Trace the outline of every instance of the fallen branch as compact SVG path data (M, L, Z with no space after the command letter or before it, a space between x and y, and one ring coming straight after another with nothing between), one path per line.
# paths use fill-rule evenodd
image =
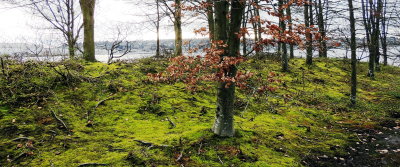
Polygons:
M108 166L108 164L96 163L84 163L79 165L78 166L78 167L91 166Z
M157 147L162 148L172 147L174 146L166 145L158 145L153 143L140 140L133 140L139 143L143 146L147 146L149 149L154 147L157 148Z
M183 157L184 149L182 149L180 154L176 160L176 162L179 162L182 158Z
M53 110L50 110L52 114L53 118L54 117L67 131L68 129L67 125L64 123L64 121L59 118Z
M93 122L90 120L90 117L91 113L95 113L94 112L100 105L104 105L104 103L108 100L110 100L114 98L114 95L111 95L111 96L98 102L94 107L92 112L90 111L87 112L87 119L89 123Z
M114 95L111 95L111 96L105 99L98 102L94 108L94 110L99 107L99 106L104 104L105 101L112 100L114 97Z
M169 122L171 126L170 129L172 129L176 127L176 125L168 116L167 119Z
M25 152L24 152L20 154L11 161L12 162L18 161L20 159L24 157L27 157L29 154Z
M33 140L27 137L19 137L14 139L11 141L16 141L29 140Z

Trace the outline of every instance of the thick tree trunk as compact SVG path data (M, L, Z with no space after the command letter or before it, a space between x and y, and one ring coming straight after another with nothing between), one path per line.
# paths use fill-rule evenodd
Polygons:
M84 32L84 40L83 44L84 50L84 59L87 61L96 61L95 56L95 50L94 31L94 16L95 4L95 0L80 0L80 4L83 18Z
M312 35L308 30L306 33L306 53L307 51L306 60L306 64L308 65L312 65ZM310 16L309 9L310 5L306 4L304 6L304 15L305 25L307 29L310 29Z
M355 21L353 4L352 0L348 0L349 12L350 16L350 20L351 40L351 45L350 43L351 49L351 65L352 69L351 74L351 91L350 100L353 105L357 104L356 103L357 91L357 61L356 48L357 50L356 43L356 32Z
M182 24L181 20L182 12L181 4L181 0L175 0L175 8L174 21L175 39L175 56L179 56L182 55Z
M240 47L240 38L236 34L240 32L241 23L245 4L240 0L233 0L231 4L231 13L229 29L229 39L227 33L227 26L226 24L228 20L226 16L228 12L227 7L229 2L225 1L215 1L216 25L215 33L216 40L223 41L228 44L229 49L225 51L221 58L224 56L237 56L241 54L239 53ZM216 119L214 125L212 129L216 135L230 137L234 136L233 113L234 107L235 87L234 83L227 86L228 83L220 83L218 87L217 100L217 104ZM225 71L225 75L232 77L236 76L236 66L232 66Z

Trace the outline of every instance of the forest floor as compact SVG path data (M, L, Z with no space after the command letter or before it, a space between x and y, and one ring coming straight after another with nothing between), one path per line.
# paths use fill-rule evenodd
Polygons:
M56 63L34 62L18 63L6 60L0 76L0 166L186 166L334 166L400 166L400 68L384 66L374 79L367 78L367 63L359 63L358 79L359 83L357 105L351 106L349 102L350 82L350 61L340 59L315 59L313 66L306 66L303 59L294 59L290 61L291 71L286 73L280 72L280 61L266 58L252 58L240 65L240 69L255 72L255 77L248 83L254 87L267 84L278 89L274 91L260 94L254 89L237 90L235 106L235 118L236 136L231 138L222 138L214 136L210 129L213 123L216 97L215 83L204 83L195 91L187 90L183 83L152 83L146 78L148 73L162 72L168 65L167 60L148 58L127 63L119 62L109 65L101 63L89 63L77 61L69 61ZM281 82L266 82L272 76Z

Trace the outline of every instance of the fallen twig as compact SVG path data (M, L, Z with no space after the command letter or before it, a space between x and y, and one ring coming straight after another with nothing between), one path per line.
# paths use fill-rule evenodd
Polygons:
M221 159L219 155L217 155L218 158L221 164L223 165L224 163Z
M91 113L95 113L94 112L99 106L104 104L106 102L104 101L110 100L114 98L114 95L111 95L111 96L98 102L94 107L92 111L93 112L89 111L87 113L87 120L90 121L89 124L91 122L90 117Z
M202 146L202 142L201 141L198 151L198 155L200 155Z
M140 140L133 140L139 143L143 146L147 146L149 149L155 147L167 148L168 147L172 147L174 146L166 145L158 145L153 143Z
M79 165L78 166L78 167L91 166L108 166L108 164L96 163L84 163Z
M184 151L184 149L182 149L180 154L176 160L178 162L182 159Z
M27 137L19 137L14 139L11 141L15 141L28 140L33 140Z
M100 105L104 104L104 102L108 100L112 100L114 97L112 94L111 96L105 99L98 102L94 108L94 110L100 106Z
M52 114L53 118L54 117L67 131L68 129L67 125L64 123L64 121L59 118L53 110L50 110Z
M172 121L168 116L167 119L169 122L171 126L170 129L172 129L176 127L176 124L173 122Z

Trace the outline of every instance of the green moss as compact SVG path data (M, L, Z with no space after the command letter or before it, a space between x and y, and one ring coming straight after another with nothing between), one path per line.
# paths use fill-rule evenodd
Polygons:
M398 110L400 102L398 95L400 91L398 86L400 69L391 67L384 67L381 76L378 72L376 80L371 80L362 74L367 68L367 64L360 63L359 86L359 102L354 108L349 105L349 67L342 60L328 59L316 59L314 66L304 67L304 59L291 59L291 72L279 74L280 83L272 83L273 86L280 87L277 91L266 94L253 94L253 90L237 90L235 123L237 131L235 138L221 138L214 136L210 130L213 123L216 97L214 88L195 92L187 91L183 83L149 83L145 75L150 72L160 72L168 65L165 60L142 59L132 63L118 63L110 65L99 63L70 63L72 74L83 80L70 83L59 83L57 74L47 68L38 65L42 77L35 75L23 79L24 86L39 91L50 89L53 93L44 100L28 105L17 104L6 107L0 107L0 129L5 135L0 135L0 164L6 166L18 165L23 166L76 166L83 163L104 163L113 166L178 166L182 163L186 166L303 166L307 158L326 155L331 157L345 155L345 148L354 136L345 131L340 127L347 126L369 127L378 124L379 120L389 116ZM265 78L272 71L280 71L280 63L266 59L251 59L239 67L244 69L260 73ZM22 135L33 140L34 149L24 147L16 148L17 144L26 144L27 141L11 141ZM33 154L11 163L6 162L7 156L12 159L25 152L33 152ZM60 119L64 121L70 131L60 128L60 122L52 117L50 110L54 111ZM155 147L150 147L140 144L137 140L152 143ZM26 68L26 65L12 65L15 70ZM248 82L255 86L260 83L256 80ZM213 87L212 83L205 83L205 87ZM22 93L12 98L21 99ZM167 147L156 147L161 145L170 145ZM0 81L4 84L4 79L0 77ZM64 69L60 64L57 68ZM47 87L50 82L53 86ZM3 91L5 87L0 86Z

